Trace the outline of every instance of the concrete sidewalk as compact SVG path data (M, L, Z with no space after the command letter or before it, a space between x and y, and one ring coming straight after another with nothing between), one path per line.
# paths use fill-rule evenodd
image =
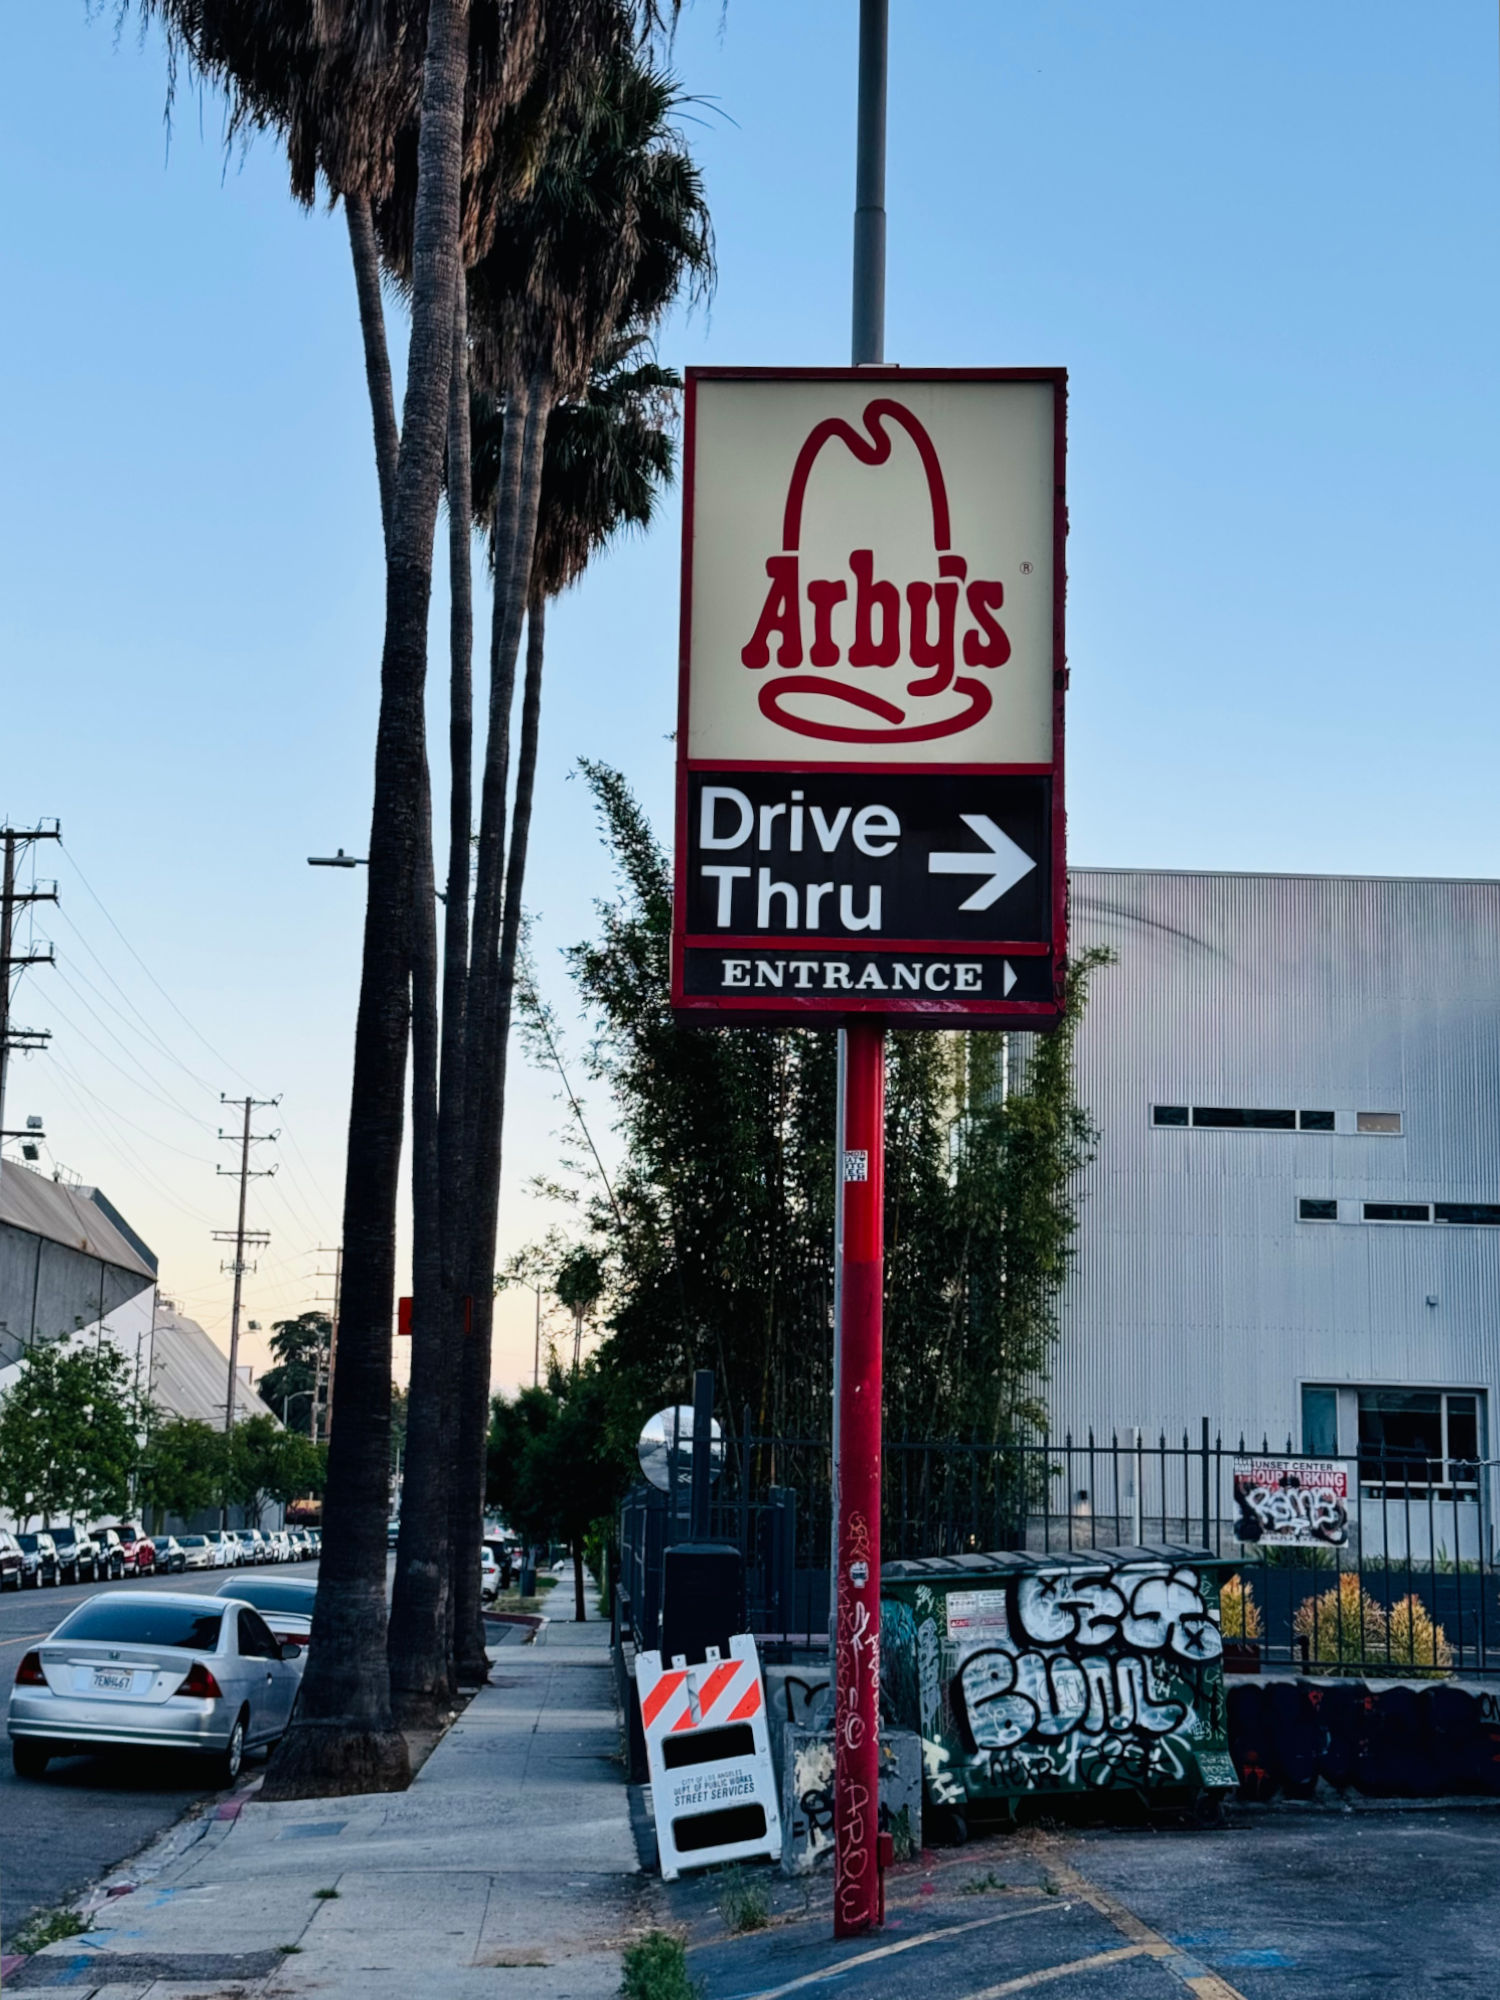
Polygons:
M621 1943L635 1925L642 1886L631 1831L609 1664L608 1626L595 1615L587 1625L553 1622L532 1643L496 1647L494 1675L431 1755L407 1793L272 1805L239 1794L178 1827L101 1886L94 1930L27 1959L6 1981L6 1991L66 1990L98 2000L215 2000L232 1995L314 1996L321 2000L462 2000L524 1993L526 2000L604 2000L619 1989Z

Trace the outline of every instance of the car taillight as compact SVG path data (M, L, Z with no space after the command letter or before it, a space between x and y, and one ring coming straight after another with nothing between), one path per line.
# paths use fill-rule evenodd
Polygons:
M195 1662L187 1675L175 1692L176 1696L204 1699L222 1699L222 1691L212 1672L201 1662Z
M21 1660L15 1676L15 1684L19 1686L46 1686L47 1682L43 1671L39 1653L33 1650L26 1653Z

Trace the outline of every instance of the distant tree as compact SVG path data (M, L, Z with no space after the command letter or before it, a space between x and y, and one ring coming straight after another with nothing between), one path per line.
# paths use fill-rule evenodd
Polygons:
M270 1417L256 1416L236 1426L231 1436L225 1495L229 1503L243 1506L257 1524L268 1500L285 1504L298 1497L320 1495L326 1482L326 1449L294 1432L283 1430Z
M331 1319L321 1311L313 1310L274 1324L269 1343L278 1361L263 1373L257 1386L261 1398L289 1429L312 1436L314 1408L320 1400L326 1403L328 1380L327 1364L332 1332Z
M142 1509L158 1531L168 1515L184 1519L220 1503L227 1452L223 1432L201 1419L176 1417L155 1425L150 1431L138 1478L138 1496Z
M528 1543L562 1542L573 1557L576 1621L585 1618L583 1575L585 1541L596 1522L611 1515L632 1474L638 1412L617 1378L603 1371L592 1359L569 1378L554 1368L546 1388L523 1389L514 1400L493 1399L489 1447L489 1497L501 1506L509 1523Z
M34 1518L79 1520L103 1512L123 1512L127 1507L139 1455L142 1412L129 1363L111 1343L101 1340L94 1345L68 1348L58 1342L33 1348L23 1362L18 1378L0 1404L0 1500L23 1524Z

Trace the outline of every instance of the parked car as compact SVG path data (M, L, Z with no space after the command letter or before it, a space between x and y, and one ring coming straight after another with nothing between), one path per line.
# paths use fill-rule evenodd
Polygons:
M156 1551L154 1541L136 1524L122 1521L116 1529L122 1547L125 1574L141 1576L156 1573Z
M171 1574L182 1573L186 1567L186 1552L178 1538L170 1535L160 1535L154 1538L154 1569L156 1573Z
M292 1548L289 1536L285 1529L276 1529L269 1532L267 1539L270 1550L270 1559L279 1564L292 1560Z
M248 1564L263 1564L270 1559L269 1546L265 1536L260 1529L252 1527L243 1527L235 1532L246 1551L245 1559Z
M161 1592L139 1596L95 1595L77 1607L40 1646L25 1653L18 1667L7 1718L16 1776L39 1779L51 1758L104 1749L159 1748L197 1752L211 1759L216 1782L229 1785L238 1776L246 1747L278 1739L289 1722L303 1661L301 1648L279 1643L256 1609L216 1598Z
M398 1546L400 1527L399 1519L389 1519L388 1524L387 1537L389 1549L394 1549Z
M481 1580L480 1593L482 1602L492 1601L498 1594L500 1587L500 1568L493 1549L489 1544L482 1544L481 1549Z
M212 1551L214 1567L232 1567L238 1559L238 1543L227 1530L209 1530L203 1539Z
M124 1576L126 1567L124 1547L120 1536L116 1529L108 1527L95 1527L90 1533L99 1551L99 1573L107 1580L119 1580Z
M206 1570L221 1566L218 1557L218 1552L211 1536L199 1534L189 1534L178 1539L184 1560L183 1567L188 1570Z
M94 1540L82 1530L71 1524L52 1524L50 1531L58 1552L60 1575L66 1582L99 1581L102 1573L102 1554Z
M26 1563L26 1583L34 1587L60 1584L60 1574L57 1548L52 1536L45 1531L18 1534L16 1538Z
M279 1642L308 1645L317 1586L311 1579L251 1578L225 1581L217 1588L215 1595L252 1604L263 1615Z
M14 1534L0 1528L0 1588L13 1588L19 1592L25 1585L25 1560L21 1547Z

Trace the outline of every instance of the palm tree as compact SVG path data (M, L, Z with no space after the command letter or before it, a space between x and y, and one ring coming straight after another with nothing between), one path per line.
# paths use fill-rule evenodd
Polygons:
M322 178L346 202L366 351L386 547L386 605L367 903L345 1183L342 1333L326 1506L330 1558L322 1567L315 1625L320 1657L303 1681L298 1720L278 1751L267 1785L281 1797L405 1783L406 1743L393 1725L386 1660L385 1561L395 1224L414 972L421 1033L433 1027L425 993L435 978L430 804L423 707L433 548L450 412L457 293L466 249L477 255L485 233L479 193L508 184L491 142L516 130L521 105L534 123L548 98L537 77L567 52L577 30L600 11L592 0L386 0L382 6L327 0L137 0L144 15L164 21L173 77L179 60L230 95L230 133L268 128L285 140L295 196L310 203ZM412 325L401 427L396 429L378 281L370 256L376 218L384 235L405 245ZM418 1091L425 1126L435 1117L431 1092Z

